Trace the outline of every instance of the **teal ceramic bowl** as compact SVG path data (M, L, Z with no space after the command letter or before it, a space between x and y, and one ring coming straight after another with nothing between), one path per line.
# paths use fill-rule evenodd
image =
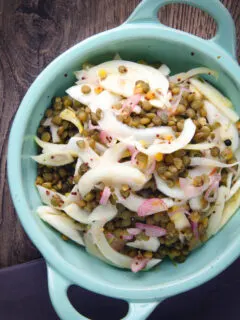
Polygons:
M73 71L77 70L83 62L87 60L97 63L111 59L114 53L119 52L124 59L135 60L143 58L153 62L159 60L169 65L174 72L179 72L198 66L205 66L219 71L219 78L214 84L230 98L235 106L239 106L240 96L240 90L239 67L236 60L235 49L235 27L230 15L223 5L217 0L143 0L127 21L119 27L94 36L76 45L55 59L38 77L29 89L20 106L11 129L8 153L8 174L11 193L18 215L25 230L33 242L40 251L46 260L48 271L49 290L52 302L60 318L70 320L86 319L75 310L70 303L67 296L67 290L70 285L75 284L101 294L117 298L124 299L129 302L129 311L124 319L144 320L148 316L157 304L166 298L193 288L209 280L221 272L240 255L240 216L239 211L224 228L205 245L194 252L184 264L180 264L176 267L169 262L163 262L157 269L147 272L143 272L137 275L125 270L118 269L104 263L91 256L78 246L62 241L61 237L39 219L35 212L36 207L41 204L37 191L34 187L34 182L36 175L36 165L29 157L37 152L32 138L41 118L52 97L63 93L74 81ZM173 2L187 3L205 10L217 20L218 28L216 36L210 40L204 40L192 35L166 27L160 23L157 17L158 9L162 6ZM63 76L67 73L68 77Z

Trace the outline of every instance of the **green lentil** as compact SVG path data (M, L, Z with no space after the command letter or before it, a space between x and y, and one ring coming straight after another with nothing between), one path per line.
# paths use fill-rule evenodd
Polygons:
M188 102L191 102L189 103L193 102L194 98L195 100L195 93L193 92L194 93L190 93L187 98Z
M152 121L155 125L160 126L162 121L161 122L161 118L158 116L154 116L152 120Z
M185 156L186 155L186 151L182 149L181 150L177 150L174 154L174 157L181 158Z
M176 86L177 87L175 87L171 90L173 95L178 95L180 92L180 88Z
M71 99L72 98L66 97L66 99L64 99L64 104L63 102L64 106L65 107L71 107L73 103Z
M171 178L175 175L170 171L166 171L165 173L164 171L164 177L167 179Z
M60 116L59 115L55 115L52 119L52 123L58 126L62 124L62 120Z
M102 111L99 107L96 111L96 114L97 120L100 120L102 116Z
M59 197L61 196L55 195L51 198L51 204L54 206L59 207L57 206L62 206L63 202L61 198Z
M227 147L228 148L225 148L221 153L221 157L222 155L223 159L227 161L232 159L233 158L233 154L232 149Z
M136 89L140 89L142 92L143 93L147 93L150 89L150 88L149 84L141 80L137 80L139 81L136 81L135 87ZM140 91L139 93L141 93Z
M184 156L183 158L183 162L184 166L188 167L186 166L190 165L191 160L188 156Z
M191 104L191 108L195 110L197 110L203 107L203 101L201 100L194 100Z
M175 185L174 181L172 180L166 180L166 182L169 188L173 188Z
M179 158L174 158L173 161L174 164L177 169L179 170L183 168L183 160Z
M156 118L156 114L151 112L152 113L147 113L146 115L151 121L155 116Z
M149 236L148 236L143 232L142 232L136 236L136 239L139 240L145 240L145 241L149 240Z
M144 258L148 259L152 259L153 255L154 254L150 251L145 251L143 254Z
M168 122L168 115L165 113L161 113L160 116L161 120L163 124L167 124Z
M126 67L122 65L118 67L118 71L121 73L126 73L128 71Z
M144 100L141 104L143 109L146 111L150 111L152 108L152 106L150 102L146 100Z
M177 170L176 166L172 165L170 165L168 169L170 172L175 174L176 172L177 174L178 168Z
M85 94L89 94L91 92L91 88L87 85L83 85L81 88L82 93Z
M82 65L82 69L84 70L88 70L92 67L94 66L92 64L88 62L84 62Z
M213 156L214 157L218 157L220 153L220 151L218 147L214 147L210 149L212 157Z
M202 117L201 117L198 119L198 123L202 126L204 126L208 123L207 122L206 118Z
M186 112L186 113L188 117L193 119L196 115L195 111L191 108L188 108Z
M151 121L149 118L145 117L143 118L141 118L140 121L141 124L146 125L150 123Z
M48 118L52 117L53 111L51 108L48 108L45 113L45 116Z
M199 112L201 117L206 117L207 116L207 112L204 107L202 108L201 108Z
M184 122L180 121L178 122L177 123L177 129L180 131L182 131L184 127Z
M43 140L45 142L49 142L51 140L51 136L49 132L44 131L41 135L41 140Z
M173 162L174 158L172 154L167 154L164 158L164 162L167 164L173 164Z
M88 202L93 200L94 198L95 200L95 193L91 192L89 192L84 196L84 200Z
M198 176L194 177L193 181L193 185L196 187L200 187L204 184L204 180L203 180L202 176Z
M179 115L185 114L186 110L186 106L182 104L179 104L176 110L176 114L180 114Z
M53 180L53 176L52 173L43 173L43 178L45 182L51 182Z
M88 114L87 113L83 111L79 111L77 115L78 119L82 122L86 122L88 119Z
M44 179L40 176L37 176L36 180L35 181L36 184L40 185L44 183Z
M167 170L167 166L162 162L161 161L157 167L157 170L158 174L162 174L163 173Z
M44 132L45 128L41 126L37 129L37 133L40 135Z

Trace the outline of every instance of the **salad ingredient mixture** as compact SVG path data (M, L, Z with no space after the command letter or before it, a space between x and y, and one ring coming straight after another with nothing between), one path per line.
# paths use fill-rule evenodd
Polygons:
M36 184L39 194L44 205L38 207L37 212L41 219L60 232L64 240L71 240L86 248L89 253L114 266L130 269L135 272L152 268L168 257L175 262L184 262L190 252L216 234L235 212L239 204L240 180L239 117L233 108L231 101L205 80L199 77L200 73L217 78L216 72L204 67L196 68L186 72L170 76L170 69L165 65L149 65L145 63L126 61L119 58L95 66L85 63L82 70L76 72L77 83L66 91L67 95L55 98L40 123L35 140L39 148L39 154L31 158L38 163Z

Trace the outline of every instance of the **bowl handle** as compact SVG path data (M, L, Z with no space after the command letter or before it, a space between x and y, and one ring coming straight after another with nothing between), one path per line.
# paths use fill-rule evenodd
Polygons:
M160 300L157 300L159 301L141 303L139 302L132 302L128 301L129 305L129 309L127 315L121 320L145 320L153 311L157 306L160 302L161 303L164 299Z
M157 23L163 28L168 29L170 28L160 23L158 17L158 12L159 8L168 4L178 3L182 3L190 5L197 7L211 15L217 23L217 32L215 36L211 39L205 41L211 41L217 44L228 52L236 60L236 34L235 25L233 20L229 12L222 3L218 0L152 0L143 0L137 7L130 16L125 23L129 24L130 23Z
M59 274L55 269L48 265L47 264L48 281L48 285L50 297L55 310L61 320L89 320L89 319L80 314L72 305L69 300L67 295L67 291L69 287L72 283L68 280ZM121 320L145 320L151 313L155 308L163 299L161 301L147 302L143 303L128 301L129 305L129 309L127 315Z

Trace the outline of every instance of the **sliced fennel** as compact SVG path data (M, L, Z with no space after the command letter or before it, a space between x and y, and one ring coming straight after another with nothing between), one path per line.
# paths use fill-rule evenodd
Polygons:
M170 82L177 83L181 83L187 80L188 79L200 74L204 74L211 75L215 77L219 76L217 75L219 74L215 71L205 67L198 67L200 68L195 68L188 71L188 72L176 74L177 75L172 76L169 78Z
M36 156L32 156L32 159L40 164L44 165L53 166L61 166L74 162L74 158L72 157L70 153L66 152L63 152L59 153L47 153Z
M239 118L238 114L232 109L232 104L230 100L225 97L216 89L208 83L207 82L203 82L197 79L193 79L195 78L189 80L193 86L195 86L199 92L200 92L211 102L230 120L235 123Z
M127 246L132 247L138 249L149 251L156 252L160 246L160 242L158 238L156 237L151 237L147 240L136 240L132 242L128 242L127 245Z
M75 242L83 246L84 246L84 244L80 231L82 230L81 227L68 217L60 212L59 213L59 214L52 213L52 208L48 209L50 208L46 206L42 206L38 207L37 212L41 219L48 223L49 224L55 229L69 238Z

